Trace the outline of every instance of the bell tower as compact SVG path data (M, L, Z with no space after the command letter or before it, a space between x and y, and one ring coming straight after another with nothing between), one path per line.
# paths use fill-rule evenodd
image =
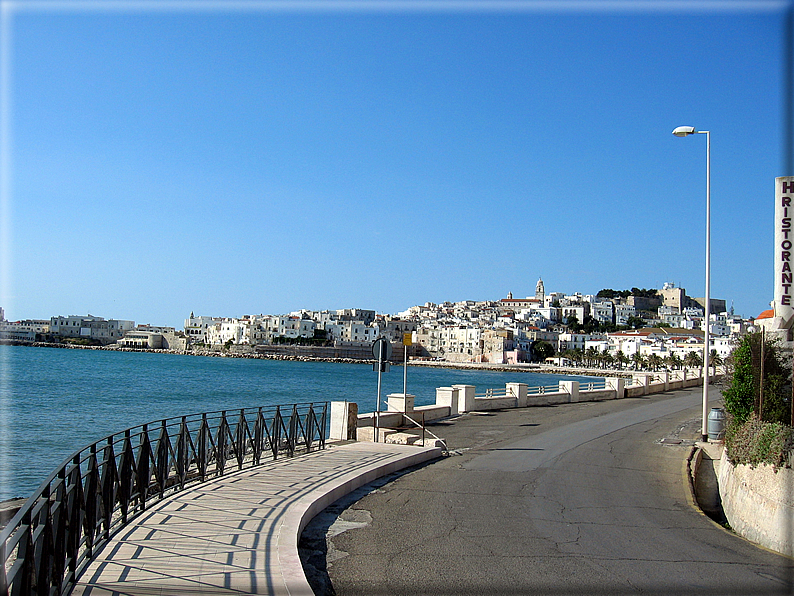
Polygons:
M541 305L544 305L545 299L545 290L543 281L540 277L536 285L535 299L539 301Z

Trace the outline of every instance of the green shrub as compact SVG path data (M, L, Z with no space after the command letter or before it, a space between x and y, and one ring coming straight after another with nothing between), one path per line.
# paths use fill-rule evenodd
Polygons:
M748 420L753 412L754 400L757 391L752 358L752 349L749 341L743 341L732 351L728 383L723 393L725 408L728 413L738 424Z
M777 339L764 339L762 348L762 333L748 333L741 338L726 362L725 387L723 394L726 412L739 423L746 421L754 414L761 419L768 422L789 423L791 415L791 394L790 373L791 367L782 353ZM761 370L761 352L764 360L763 373L763 401L759 403L762 379Z
M770 464L776 469L791 465L791 455L794 448L794 429L784 424L777 422L772 423L760 421L754 414L742 422L734 417L730 418L726 429L725 444L728 458L734 465L745 464L754 467L761 464Z

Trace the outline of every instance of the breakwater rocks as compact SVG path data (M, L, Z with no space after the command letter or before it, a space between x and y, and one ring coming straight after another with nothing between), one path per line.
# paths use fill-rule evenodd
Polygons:
M344 357L334 357L312 356L297 354L272 352L266 353L255 352L251 347L236 346L230 349L224 349L198 348L183 350L122 347L114 344L103 346L42 342L29 342L13 340L0 340L0 345L9 345L38 347L123 352L150 353L225 358L239 358L288 361L325 362L364 364L374 364L375 360L371 358L367 359Z
M195 347L184 350L121 347L115 344L102 346L41 342L28 342L13 340L0 340L0 345L12 345L69 349L78 349L165 354L225 358L243 358L269 360L361 364L376 364L369 347L357 346L353 347L281 346L276 345L260 346L233 346L226 348ZM606 375L632 377L632 371L624 371L609 369L591 369L571 367L559 367L550 365L527 363L508 364L455 362L412 359L408 364L412 366L461 370L487 370L497 372L528 372L564 375L605 377ZM401 365L404 361L401 356L392 358L392 364Z

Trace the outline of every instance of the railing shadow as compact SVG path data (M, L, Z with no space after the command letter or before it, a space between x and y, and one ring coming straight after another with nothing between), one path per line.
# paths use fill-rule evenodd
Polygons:
M57 595L67 593L98 550L128 521L145 511L148 504L191 486L220 476L228 471L257 466L266 460L325 448L328 402L319 402L236 410L228 415L226 411L209 412L167 419L130 428L102 439L76 452L51 474L9 522L0 535L0 596Z

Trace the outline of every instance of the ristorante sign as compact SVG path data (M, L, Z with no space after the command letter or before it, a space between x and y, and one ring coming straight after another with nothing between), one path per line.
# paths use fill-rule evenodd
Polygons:
M794 218L794 176L776 178L775 241L775 316L782 319L784 327L790 327L794 316L794 228L791 223Z

